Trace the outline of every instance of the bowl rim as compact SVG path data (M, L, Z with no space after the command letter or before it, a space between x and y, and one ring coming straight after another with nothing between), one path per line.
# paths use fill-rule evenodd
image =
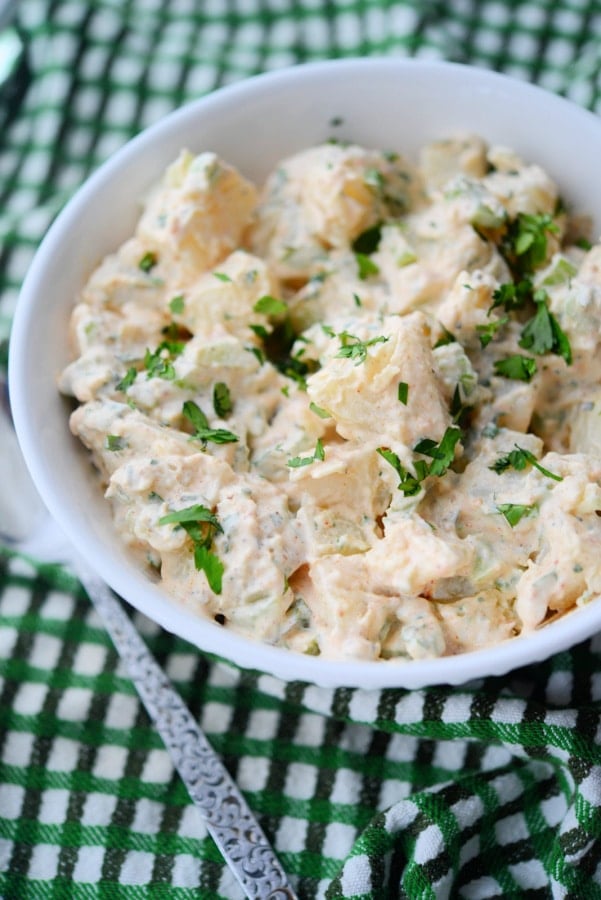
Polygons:
M96 571L104 569L103 576L121 597L169 631L185 639L204 652L221 657L235 665L289 681L301 681L327 687L377 688L417 688L445 684L461 684L480 677L503 675L522 666L539 662L601 631L601 609L594 602L534 632L483 649L432 659L373 661L331 659L306 656L284 648L268 645L228 630L181 607L154 586L144 582L145 576L133 563L105 566L107 552L100 541L73 528L60 488L48 478L37 435L36 424L28 415L28 383L27 356L19 350L27 345L27 336L36 308L35 298L42 289L48 262L60 248L64 232L70 228L99 189L112 181L114 174L156 140L180 126L201 109L208 115L212 109L234 106L249 96L297 82L299 77L319 80L330 71L387 70L394 72L421 70L446 77L477 78L482 86L502 86L562 110L595 126L601 138L601 120L592 112L538 86L492 70L448 61L397 57L352 57L297 64L252 76L185 103L130 139L83 182L53 221L38 248L24 280L15 311L9 342L9 385L11 405L17 435L29 472L48 510L78 554ZM140 583L129 584L134 572ZM153 603L148 607L148 594Z

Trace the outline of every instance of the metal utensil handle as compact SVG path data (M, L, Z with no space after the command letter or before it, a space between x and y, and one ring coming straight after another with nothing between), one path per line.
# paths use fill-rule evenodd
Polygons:
M212 837L248 897L258 900L297 900L265 835L236 785L165 674L156 662L135 627L106 583L84 567L78 565L77 574L105 625L119 654L124 661L146 709L154 723L192 799L200 811Z

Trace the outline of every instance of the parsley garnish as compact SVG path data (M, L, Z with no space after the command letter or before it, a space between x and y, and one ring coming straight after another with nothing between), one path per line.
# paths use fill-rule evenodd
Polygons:
M430 457L433 461L429 463L424 460L415 460L413 464L415 475L404 467L396 453L388 448L384 447L377 448L377 452L392 466L399 476L398 489L402 491L405 496L415 496L421 489L421 482L430 475L441 477L446 473L454 458L455 446L463 435L462 429L450 426L446 431L439 443L427 437L414 446L414 451Z
M158 260L157 254L152 251L148 251L140 258L138 265L139 269L145 273L147 273L157 264Z
M505 518L512 528L519 523L521 519L534 513L537 509L535 504L531 505L507 503L503 504L497 505L497 509Z
M476 328L482 348L485 348L491 341L496 334L498 330L508 323L509 319L507 315L500 318L495 320L494 320L487 324L481 325L477 325Z
M223 564L215 554L210 551L214 535L223 530L216 516L205 506L198 504L168 514L159 519L159 525L175 524L183 528L191 539L194 545L194 559L196 570L204 571L210 588L216 594L220 594L222 589Z
M381 225L377 224L368 228L358 235L352 243L352 249L357 254L369 255L377 250L381 239Z
M144 366L148 373L148 378L159 377L168 380L174 380L175 376L175 370L173 366L173 360L180 355L186 345L184 341L163 340L154 351L146 350L144 361Z
M398 399L402 404L406 406L408 402L409 385L405 382L400 381L398 385Z
M264 314L268 316L274 316L282 314L287 311L287 305L282 301L269 295L264 295L256 301L253 307L253 312Z
M438 339L434 345L434 349L453 343L457 341L456 337L440 322L443 332L442 336Z
M414 496L420 492L421 488L421 480L418 476L413 474L403 466L397 454L388 448L381 447L376 450L393 468L399 477L398 489L402 491L405 496Z
M367 357L367 350L370 346L388 341L390 337L384 336L378 336L363 342L356 336L345 331L338 334L341 344L341 348L335 356L339 358L346 358L354 360L356 365L363 363Z
M193 438L198 440L205 444L209 441L213 443L220 444L236 442L239 440L238 436L225 429L212 429L209 425L208 419L199 407L194 401L186 401L183 405L182 412L184 416L192 425L194 429Z
M313 402L310 402L309 409L322 419L330 418L331 414L326 410L319 406Z
M414 451L430 457L434 460L429 467L428 474L433 475L440 476L444 475L454 459L455 447L458 442L462 437L463 433L461 429L452 426L447 428L441 440L438 444L433 440L427 438L420 441L413 447Z
M184 295L180 294L175 296L170 300L169 305L170 310L174 314L181 314L184 309Z
M287 463L288 467L294 468L307 466L315 461L323 461L325 458L325 451L322 443L320 439L317 439L315 449L312 456L304 457L297 456L289 459Z
M214 277L223 282L228 283L232 283L232 278L226 273L215 271L213 273Z
M118 382L116 386L116 390L125 392L134 382L137 375L137 371L135 367L129 367L124 377Z
M563 478L543 467L538 461L532 452L515 444L515 449L511 451L507 454L498 458L493 465L488 468L500 474L509 468L513 468L518 471L524 470L529 463L544 475L558 482L563 480Z
M524 356L519 354L516 354L497 361L494 364L495 373L514 380L519 380L529 382L537 371L537 366L536 362L533 358Z
M213 404L216 415L221 418L225 418L231 411L233 406L229 389L227 385L223 382L218 382L214 385L213 392Z
M258 361L261 366L266 362L266 356L264 352L261 348L252 346L248 346L244 348L252 353Z
M538 290L533 298L536 305L536 313L525 325L519 342L520 346L537 354L552 352L563 357L568 365L572 363L572 354L569 339L548 307L546 301L546 293Z
M359 279L365 280L370 276L379 274L380 269L376 263L366 254L359 252L355 252L355 257L357 262Z
M118 451L122 450L128 446L127 440L123 437L118 435L112 434L107 434L105 440L105 448L110 451Z
M547 251L547 234L558 234L559 228L551 216L547 214L538 214L518 213L517 217L511 222L501 245L501 249L508 263L516 272L521 273L531 272L545 262Z
M516 283L510 282L501 284L492 294L493 303L489 309L489 313L497 307L502 306L508 312L522 308L531 297L532 289L532 283L527 279L522 279Z

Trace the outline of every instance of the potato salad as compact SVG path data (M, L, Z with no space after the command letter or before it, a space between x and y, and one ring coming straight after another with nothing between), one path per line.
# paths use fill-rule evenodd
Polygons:
M78 297L70 325L73 359L59 377L60 391L76 400L70 428L89 450L120 536L143 569L178 603L226 628L267 643L326 658L406 661L465 653L525 635L599 597L601 584L601 244L592 244L585 216L566 207L554 182L538 164L470 133L435 140L412 161L396 148L376 150L334 140L302 151L278 164L263 185L254 185L216 153L182 151L145 198L133 236L100 263Z

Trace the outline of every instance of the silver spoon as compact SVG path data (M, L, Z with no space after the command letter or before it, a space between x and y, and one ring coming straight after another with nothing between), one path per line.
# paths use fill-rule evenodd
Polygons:
M173 763L223 857L248 897L257 900L298 900L268 840L237 786L179 695L153 657L114 593L75 553L67 549L68 562L83 585L123 661L143 703L169 753ZM0 372L0 463L4 462L11 476L4 484L4 498L0 494L0 536L15 548L34 556L43 548L47 559L48 548L44 546L44 535L56 530L47 528L49 516L43 508L19 451L8 408L6 382ZM27 497L27 519L16 517L16 509L24 510L23 497Z

